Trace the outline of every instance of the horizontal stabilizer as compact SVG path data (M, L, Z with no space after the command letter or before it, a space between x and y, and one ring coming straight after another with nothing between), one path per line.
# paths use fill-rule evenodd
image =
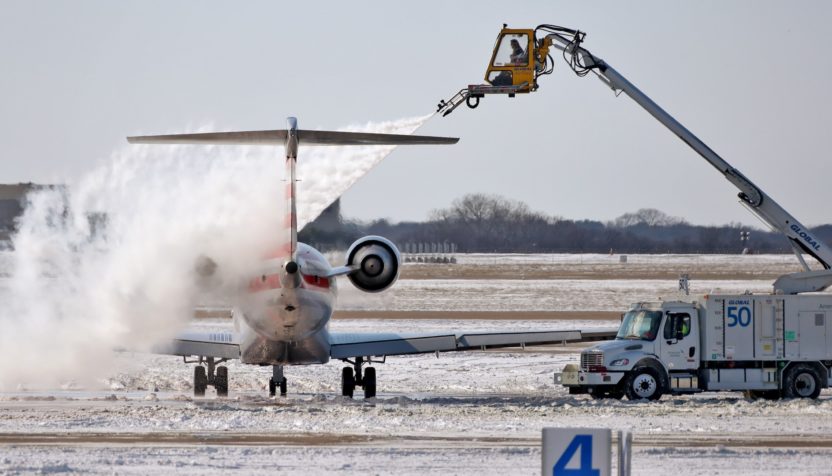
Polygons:
M303 130L298 130L298 137L299 143L313 145L387 145L442 144L454 144L458 142L459 138L428 136L350 132Z
M454 144L458 142L459 138L427 136L333 131L297 130L298 143L308 145L403 145ZM127 137L128 143L163 144L221 144L244 145L282 145L286 142L287 130L277 130L204 133L142 136Z
M286 130L266 130L264 131L224 132L212 133L201 133L183 134L140 136L127 137L128 143L163 144L221 144L244 145L281 145L285 143L287 132Z

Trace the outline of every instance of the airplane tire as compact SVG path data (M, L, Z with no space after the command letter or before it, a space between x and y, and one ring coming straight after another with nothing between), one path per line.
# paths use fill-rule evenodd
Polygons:
M208 385L208 381L205 366L197 365L194 371L194 396L200 397L204 396Z
M374 398L376 395L376 371L374 367L366 367L364 374L363 383L364 395L365 399Z
M821 388L821 379L818 373L812 366L803 364L798 364L788 370L783 381L783 396L786 398L808 398L815 399L819 396Z
M276 394L276 390L277 386L276 383L273 378L269 378L269 393L270 397L274 397Z
M342 372L341 387L342 385L342 396L346 397L351 398L353 397L356 384L353 369L350 367L343 367Z
M283 377L279 384L280 394L281 397L286 397L287 395L287 378Z
M223 366L216 367L216 373L214 381L214 384L218 397L228 397L228 371L227 367Z

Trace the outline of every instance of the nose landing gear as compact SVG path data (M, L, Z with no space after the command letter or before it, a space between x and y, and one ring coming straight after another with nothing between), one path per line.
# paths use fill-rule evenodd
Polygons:
M273 375L269 381L269 396L274 397L279 386L279 388L281 397L287 397L287 380L283 372L283 365L273 365Z

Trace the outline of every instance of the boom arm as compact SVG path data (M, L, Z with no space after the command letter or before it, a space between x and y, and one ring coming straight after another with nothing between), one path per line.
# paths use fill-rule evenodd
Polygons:
M580 46L584 34L578 31L561 29L556 33L551 33L540 40L538 56L547 57L550 44L571 58L570 65L581 77L590 71L596 73L601 80L616 92L623 92L688 145L739 189L739 197L743 204L773 229L781 232L789 239L805 271L779 277L774 284L775 291L790 294L823 290L832 284L832 249L816 237L801 223L739 171L733 167L607 63ZM808 253L823 266L824 270L811 272L800 252Z
M683 126L611 66L581 46L585 36L584 32L552 25L540 25L533 30L508 29L504 24L492 57L497 58L502 46L510 41L515 55L523 52L522 43L531 38L526 54L521 61L492 61L485 79L491 84L470 85L447 101L440 101L437 111L446 116L464 102L471 108L475 108L486 94L506 94L511 97L518 93L530 93L538 90L538 79L553 72L553 61L549 53L550 47L559 50L572 70L581 77L593 72L617 94L623 92L688 145L738 188L740 201L771 228L785 234L805 271L779 277L774 284L774 291L778 293L793 294L823 290L832 285L832 250L794 217L740 172L729 164L691 132ZM802 253L810 255L822 265L822 270L812 271L804 259ZM513 81L511 86L498 85L496 80L505 75ZM523 74L528 75L530 69L534 72L532 80L516 84ZM492 73L500 73L494 80L490 79Z

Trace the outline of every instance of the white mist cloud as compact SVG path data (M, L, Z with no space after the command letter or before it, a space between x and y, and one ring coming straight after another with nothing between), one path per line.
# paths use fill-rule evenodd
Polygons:
M278 214L270 211L280 207L280 168L276 166L273 150L235 147L228 148L126 146L113 154L111 162L88 174L65 190L48 190L31 193L15 237L7 293L0 314L0 388L22 383L48 386L69 380L90 381L108 371L112 348L147 349L152 343L171 335L189 319L198 293L194 264L199 256L208 255L219 264L219 279L233 283L271 246L270 237L277 236ZM91 226L95 216L106 217L106 223Z
M348 147L302 146L299 151L297 176L300 180L297 187L299 200L298 207L298 222L300 228L312 221L326 208L394 150L397 146L352 146ZM392 121L350 126L339 130L358 132L401 134L412 134L434 115L409 118Z
M0 289L0 389L25 386L50 387L71 381L91 385L112 371L112 350L119 347L142 350L173 335L189 321L196 303L233 304L236 286L268 251L279 245L284 208L282 152L271 147L131 145L117 150L108 162L63 189L42 190L31 194L10 254ZM299 164L299 223L306 224L395 148L391 147L303 147ZM426 121L431 116L384 123L372 123L349 129L371 132L410 133ZM200 288L194 265L201 256L208 256L219 265L213 280L226 285L212 288L208 295Z

